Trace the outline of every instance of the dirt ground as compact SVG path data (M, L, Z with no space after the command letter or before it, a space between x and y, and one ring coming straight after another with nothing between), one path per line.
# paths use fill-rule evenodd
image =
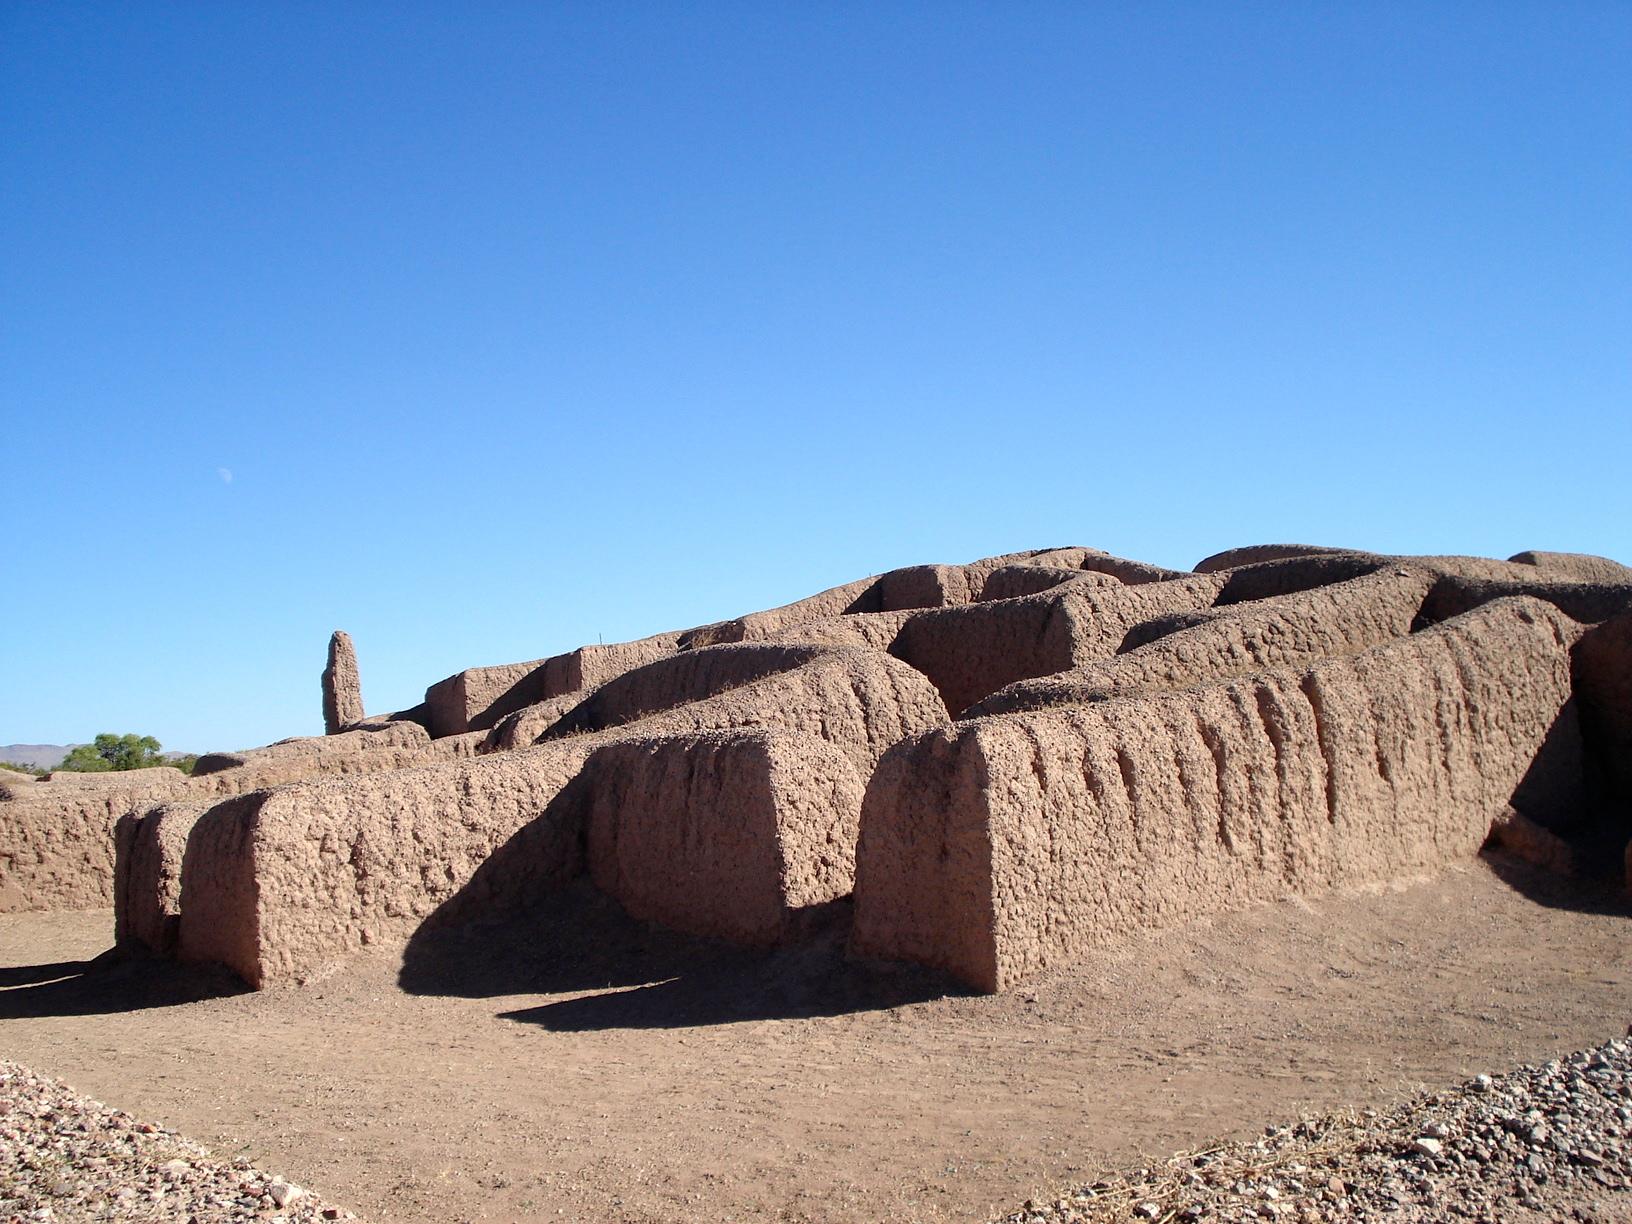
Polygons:
M1121 946L1009 996L976 998L919 971L848 963L842 956L843 910L809 943L767 955L729 951L634 924L585 887L540 910L523 929L472 929L422 938L404 958L364 957L316 986L255 995L223 979L148 963L92 962L111 942L111 912L0 915L0 1052L119 1108L177 1127L228 1157L243 1155L381 1223L468 1220L982 1220L1097 1172L1316 1110L1384 1101L1622 1035L1632 1016L1632 908L1613 886L1569 887L1493 859L1409 887L1270 906Z

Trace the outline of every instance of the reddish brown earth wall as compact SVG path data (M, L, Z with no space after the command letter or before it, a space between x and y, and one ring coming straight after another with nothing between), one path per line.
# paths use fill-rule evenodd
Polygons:
M160 768L115 774L55 774L48 780L7 788L14 798L0 798L0 911L101 908L113 904L114 823L134 805L159 801L182 791L187 779L176 769Z
M368 772L412 766L424 760L432 742L427 730L412 721L384 722L332 735L290 738L261 748L235 753L202 754L186 787L188 791L227 795L317 776Z
M988 575L979 595L979 602L1016 598L1042 593L1070 581L1082 582L1107 587L1124 585L1112 575L1097 572L1037 565L1002 566Z
M955 566L936 565L907 567L835 587L794 603L691 630L679 637L684 648L752 641L787 640L785 634L813 623L861 615L960 605L979 599L988 577L998 569L1012 566L1041 565L1079 569L1085 558L1094 558L1114 566L1139 567L1091 549L1067 548L1005 554Z
M861 823L853 946L859 954L915 960L950 971L979 990L999 990L1106 939L1283 894L1417 875L1476 852L1566 709L1570 696L1569 660L1579 627L1539 600L1508 600L1410 638L1298 672L1278 672L1180 692L1131 697L1082 707L995 716L928 733L886 756L869 787Z
M954 715L1014 681L1058 672L1115 654L1131 627L1163 613L1210 606L1223 586L1222 577L1192 576L1182 579L1131 586L1105 587L1095 582L1069 582L1037 595L921 613L904 622L889 652L928 676Z
M903 625L919 614L919 610L900 610L892 612L859 613L812 621L780 631L764 639L768 644L797 644L854 647L887 652L898 636Z
M1501 598L1527 594L1545 600L1581 623L1599 623L1632 606L1632 584L1581 583L1565 579L1554 581L1544 576L1530 582L1445 575L1438 579L1424 604L1423 617L1427 624L1445 620Z
M489 731L481 734L477 755L533 746L554 726L584 700L584 693L571 693L533 704L506 716Z
M693 933L757 946L778 943L794 931L798 911L848 895L853 881L855 841L864 784L850 760L824 741L795 733L747 731L626 742L600 749L588 763L588 859L593 880L635 916Z
M1142 626L1139 637L1150 636L1153 626L1170 627L1168 631L1124 653L1071 670L1007 686L968 710L967 717L1097 701L1150 689L1175 689L1266 669L1305 664L1322 658L1348 655L1408 635L1435 580L1433 574L1403 566L1391 566L1375 573L1275 599L1251 601L1159 618Z
M1613 617L1586 632L1576 651L1575 682L1582 708L1582 719L1588 742L1620 798L1628 805L1632 816L1632 609Z
M213 805L204 801L162 804L146 811L134 810L118 818L115 829L114 899L116 920L115 939L119 946L139 945L151 953L169 955L178 945L182 869L187 841L195 822Z
M1340 548L1293 544L1266 544L1227 549L1204 558L1195 564L1193 571L1197 573L1213 573L1246 565L1269 561L1320 555L1331 555L1354 551Z
M204 754L193 777L167 767L125 772L78 774L59 770L48 779L8 788L11 800L0 799L0 910L87 909L116 904L116 823L128 813L144 811L163 800L209 804L223 797L313 777L366 773L414 766L438 755L423 727L398 721L328 736L296 738L246 752Z
M203 814L193 826L183 865L179 951L187 959L222 961L256 987L313 979L350 952L366 947L401 947L423 921L456 899L466 908L555 888L582 870L582 797L603 774L592 774L569 796L563 795L595 750L622 741L729 728L796 730L833 746L820 752L845 758L859 777L898 739L946 720L945 708L926 680L895 660L871 652L759 647L750 649L798 666L691 702L668 671L690 672L703 692L721 683L712 668L669 658L652 665L653 675L625 677L611 706L631 716L659 703L642 694L660 692L673 707L610 726L585 725L576 733L532 748L450 763L284 786L259 794L253 804L226 803ZM525 835L529 853L507 855L505 869L477 873L511 838Z
M886 749L906 735L947 721L946 707L925 677L896 659L870 650L797 646L746 645L710 648L682 654L627 674L594 694L548 732L550 738L594 733L643 736L681 734L713 729L742 728L784 729L824 738L866 771Z
M527 866L544 888L569 878L581 868L578 825L550 806L589 755L590 744L563 743L471 761L348 778L293 784L218 805L198 818L187 841L181 888L180 952L185 959L221 962L257 987L315 977L348 952L379 943L400 944L443 903L452 898L499 847L526 826L539 825L535 857Z
M1570 581L1611 584L1632 584L1632 568L1605 557L1586 554L1550 552L1529 550L1519 553L1508 559L1512 562L1537 567Z
M488 729L507 714L543 699L545 682L544 671L545 659L513 664L467 669L434 684L426 690L424 706L429 732L437 738Z
M358 948L399 949L421 927L525 906L587 869L634 913L697 932L758 944L794 936L801 912L847 889L859 826L856 948L940 965L993 989L1112 937L1269 896L1419 873L1471 852L1509 801L1523 816L1503 820L1556 848L1579 832L1582 784L1632 740L1632 681L1626 680L1632 586L1582 580L1583 562L1401 557L1272 545L1208 559L1215 573L1181 573L1082 548L1036 550L954 566L909 566L736 621L449 677L410 722L365 722L350 732L209 758L200 777L6 785L27 799L0 801L0 904L116 904L121 941L230 965L256 986L318 978Z
M680 633L666 633L630 642L589 646L545 660L543 686L537 700L546 700L572 693L586 693L628 671L672 654L679 648Z
M689 650L627 672L597 688L560 719L553 734L571 734L619 726L696 701L700 701L791 672L818 659L826 653L819 647L756 643L715 646Z

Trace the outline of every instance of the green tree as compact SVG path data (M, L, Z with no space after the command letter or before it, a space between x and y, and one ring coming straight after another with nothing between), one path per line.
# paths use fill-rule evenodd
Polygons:
M162 755L160 742L152 736L120 735L105 733L96 735L93 744L79 745L70 751L58 768L66 771L85 772L125 771L169 764Z

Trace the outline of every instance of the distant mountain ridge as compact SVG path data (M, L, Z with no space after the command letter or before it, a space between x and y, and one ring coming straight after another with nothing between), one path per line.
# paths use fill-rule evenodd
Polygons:
M58 765L75 745L23 744L0 745L0 762L7 762L29 766L33 768L48 769Z

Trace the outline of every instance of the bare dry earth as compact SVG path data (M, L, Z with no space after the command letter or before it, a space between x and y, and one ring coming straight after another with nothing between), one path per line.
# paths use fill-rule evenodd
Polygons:
M1493 859L1415 885L1309 903L1295 900L1126 944L1006 997L970 997L921 972L844 961L841 912L816 942L769 955L732 951L633 924L585 886L539 913L526 930L472 930L419 941L404 962L363 958L317 986L260 994L230 993L231 983L162 965L88 963L112 942L110 912L0 915L0 1052L115 1106L180 1129L229 1157L244 1156L379 1221L520 1220L983 1220L1107 1169L1318 1110L1374 1104L1603 1041L1632 1022L1632 911L1618 888L1569 887Z

